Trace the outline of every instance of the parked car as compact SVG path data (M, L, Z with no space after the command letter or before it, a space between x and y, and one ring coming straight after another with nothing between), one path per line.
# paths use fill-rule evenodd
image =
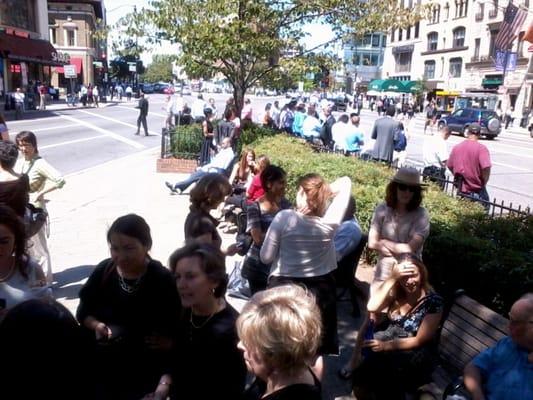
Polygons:
M332 111L341 112L346 112L347 108L347 103L345 98L341 97L337 97L335 98L329 98L327 99L328 101L333 103L332 110Z
M463 108L455 111L451 114L440 118L438 124L439 128L447 125L452 133L455 132L461 135L465 135L468 126L473 123L478 123L481 127L481 135L489 139L493 139L499 135L501 131L501 122L495 112L493 111L476 108Z
M144 84L140 84L140 87L143 92L144 93L149 94L154 93L154 85L150 83L142 83Z

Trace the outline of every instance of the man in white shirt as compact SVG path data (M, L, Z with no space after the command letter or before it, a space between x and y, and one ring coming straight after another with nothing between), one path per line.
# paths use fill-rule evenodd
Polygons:
M17 88L15 94L14 92L13 96L15 103L15 117L17 120L21 118L22 118L24 107L25 94L22 92L20 88Z
M446 161L448 160L449 154L447 147L446 141L450 136L450 132L448 126L444 126L440 129L439 134L428 138L424 140L423 149L423 156L424 166L423 175L428 176L430 180L437 183L442 188L444 188L445 181Z
M231 144L231 137L225 137L221 143L221 149L209 163L199 168L186 179L173 185L168 182L164 184L168 187L172 194L179 194L186 190L191 185L196 182L209 173L217 173L224 174L234 160L234 153Z
M197 98L193 103L191 107L191 113L192 117L196 123L202 123L205 119L205 115L204 111L206 107L207 109L207 104L203 98L203 94L198 94Z
M334 149L337 150L342 150L342 151L346 150L346 139L348 135L353 128L349 125L349 116L346 114L342 114L339 118L338 122L333 125L331 129L332 135L332 139L334 142Z
M303 122L302 129L303 136L308 140L312 141L315 139L320 139L320 134L322 126L319 120L316 116L316 110L314 105L309 105L307 112L307 116Z

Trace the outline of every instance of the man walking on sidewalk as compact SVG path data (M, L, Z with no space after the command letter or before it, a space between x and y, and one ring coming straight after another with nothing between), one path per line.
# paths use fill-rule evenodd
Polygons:
M147 122L146 118L148 113L149 105L148 100L144 97L144 93L140 91L140 99L136 108L140 109L139 110L139 115L137 121L137 130L136 135L140 135L140 129L141 123L142 123L145 134L145 136L149 136L147 126Z
M24 105L25 95L21 90L20 88L17 88L16 91L13 96L14 97L15 105L15 118L18 120L22 118L24 110Z

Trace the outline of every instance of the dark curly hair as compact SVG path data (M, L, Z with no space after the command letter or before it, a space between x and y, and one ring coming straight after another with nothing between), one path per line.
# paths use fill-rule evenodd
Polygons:
M210 245L203 243L194 242L174 251L169 258L169 269L175 276L177 263L183 258L196 257L200 259L200 267L207 276L209 280L217 284L217 286L214 291L215 298L223 298L226 292L228 281L228 276L226 272L224 255L216 248Z
M3 170L10 169L14 167L18 157L19 153L18 149L16 144L10 141L0 141L0 164Z
M386 188L386 193L385 200L388 207L395 209L397 205L398 201L397 191L398 189L398 182L390 181ZM415 191L414 189L413 195L406 207L407 211L413 211L417 209L420 205L422 201L422 188L419 186L415 186Z
M218 173L209 173L201 178L196 185L190 192L191 209L197 209L207 211L221 203L227 195L231 194L232 188L228 179L224 176Z
M28 257L26 251L26 247L27 239L25 226L22 220L15 212L12 208L5 205L0 205L0 225L3 225L9 229L14 236L14 246L15 262L16 268L18 268L21 274L26 278L28 277L27 270L27 265Z
M121 234L138 240L142 245L148 249L151 249L152 245L152 240L150 228L145 219L138 215L134 214L127 214L116 219L112 224L107 233L107 240L110 244L111 234Z
M286 178L286 173L281 167L274 165L268 165L263 171L260 176L261 184L265 191L269 191L269 184Z

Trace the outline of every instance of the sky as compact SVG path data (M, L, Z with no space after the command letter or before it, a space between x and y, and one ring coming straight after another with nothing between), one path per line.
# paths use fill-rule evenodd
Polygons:
M104 2L107 13L107 21L108 25L112 25L116 23L120 17L132 11L134 4L140 9L149 5L149 1L147 0L124 0L105 0ZM333 33L331 29L328 25L310 24L305 27L304 31L308 32L309 36L305 38L303 42L307 49L315 46L320 43L323 43L333 38ZM153 54L168 54L176 51L176 48L168 43L154 50ZM152 58L152 54L143 54L141 57L145 65L149 64ZM111 54L111 49L109 45L108 53Z

